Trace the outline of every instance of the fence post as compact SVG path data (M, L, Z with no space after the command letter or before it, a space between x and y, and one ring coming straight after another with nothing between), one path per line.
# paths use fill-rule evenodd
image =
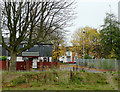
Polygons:
M108 65L107 69L110 70L108 69L113 70L111 69L110 68L110 63L109 65L110 59L107 60Z
M103 59L101 60L102 64L102 70L103 68Z
M45 84L46 82L46 72L44 76Z
M117 60L115 58L115 69L117 72Z
M73 75L71 69L70 72L70 79L73 83Z
M39 80L39 75L37 73L37 83Z

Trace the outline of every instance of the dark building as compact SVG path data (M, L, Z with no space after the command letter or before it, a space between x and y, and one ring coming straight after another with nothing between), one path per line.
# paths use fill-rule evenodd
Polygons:
M36 58L38 60L42 60L42 62L45 58L47 62L51 62L52 60L52 44L41 43L41 44L34 45L34 46L27 50L23 52L19 55L18 55L17 59L18 63L20 61L24 61L24 59L27 59L25 58L30 59L28 58L32 59ZM10 54L4 47L3 48L1 44L0 46L0 56L8 56L10 59ZM19 49L27 45L26 44L25 42L24 42L23 41L19 47Z

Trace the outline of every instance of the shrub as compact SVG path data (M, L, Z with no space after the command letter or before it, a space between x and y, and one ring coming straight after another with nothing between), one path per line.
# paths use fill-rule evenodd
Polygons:
M83 68L82 72L86 72Z
M115 76L115 80L118 80L117 76L116 78Z
M80 81L84 80L83 79L83 77L78 77L77 79Z
M102 84L109 84L109 82L101 80L97 80L97 83Z
M101 80L97 80L97 83L101 83Z
M18 85L24 83L26 83L26 79L23 77L19 77L10 81L15 85Z
M76 75L74 75L73 78L73 83L76 84L81 84L81 82L85 79L83 77Z
M93 58L88 55L85 55L85 59L91 59Z
M6 61L7 57L5 56L1 56L0 59L0 61Z

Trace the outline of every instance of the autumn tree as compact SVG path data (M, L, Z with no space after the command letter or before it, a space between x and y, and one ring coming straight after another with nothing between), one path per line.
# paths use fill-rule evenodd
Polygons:
M61 33L63 32L54 34L54 39L52 41L53 45L54 43L53 50L53 60L58 60L60 56L64 55L65 51L66 51L65 46L66 46L65 41L65 36L64 38L65 33ZM62 36L62 34L63 34L63 35Z
M115 58L120 59L120 30L119 25L120 27L119 21L118 23L117 19L114 14L108 13L106 13L106 18L104 20L104 25L101 26L100 35L101 42L102 48L102 54L104 58Z
M97 58L100 58L99 50L100 52L99 48L100 50L99 36L99 34L97 30L98 29L96 29L89 27L85 27L80 29L79 29L73 34L71 44L72 42L74 51L76 51L82 58L83 52L83 30L85 30L85 37L84 41L85 45L85 55L89 55L93 56Z
M61 30L66 27L68 21L70 21L72 17L71 16L73 15L71 11L73 2L67 1L69 2L67 2L63 0L52 1L50 0L42 0L39 2L33 2L35 1L27 2L14 2L11 0L7 1L9 2L2 2L2 27L2 31L8 30L9 32L9 43L4 42L4 37L2 37L2 45L5 49L9 51L11 56L10 63L10 71L12 71L16 70L16 57L24 51L30 48L36 44L37 43L44 42L44 41L48 35L52 34L52 33L57 31L57 29L61 29ZM27 41L27 46L19 49L19 45L20 45L22 41Z

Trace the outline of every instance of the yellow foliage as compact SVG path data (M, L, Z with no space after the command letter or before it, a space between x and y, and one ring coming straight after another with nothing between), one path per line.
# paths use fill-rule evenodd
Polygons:
M66 51L64 46L59 47L61 46L59 46L57 50L53 51L53 59L57 59L65 53L65 51Z
M99 45L99 34L97 30L98 29L96 29L89 27L83 27L85 28L78 29L72 37L72 39L71 43L72 43L74 47L74 51L78 52L81 56L82 58L83 50L83 30L85 30L84 46L85 48L85 54L89 54L94 56L94 55L98 53L96 52L93 53L93 50L95 50L95 46L98 45Z

